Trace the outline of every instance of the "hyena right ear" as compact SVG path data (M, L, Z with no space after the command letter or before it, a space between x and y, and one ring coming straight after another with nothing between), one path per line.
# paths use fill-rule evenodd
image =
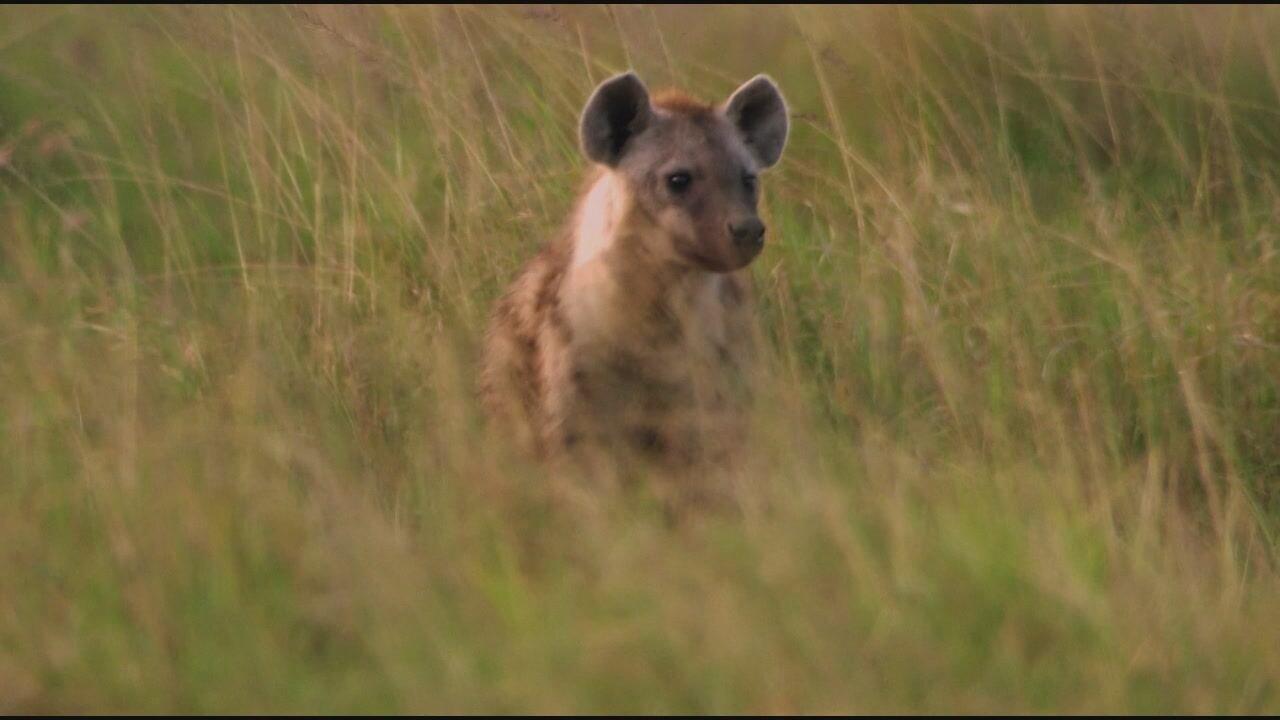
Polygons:
M740 133L745 143L763 167L770 167L778 161L786 142L789 126L787 106L777 85L767 76L762 74L756 76L739 87L725 103L723 111Z
M611 167L616 166L627 150L628 141L645 129L652 117L648 91L636 75L631 71L609 79L598 86L586 104L580 123L580 140L585 155L593 161Z

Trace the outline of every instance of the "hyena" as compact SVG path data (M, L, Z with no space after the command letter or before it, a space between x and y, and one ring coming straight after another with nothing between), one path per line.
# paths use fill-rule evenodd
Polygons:
M579 125L581 150L596 166L564 232L532 259L496 305L488 331L480 383L487 408L541 456L575 455L578 448L633 452L662 464L686 467L722 460L742 441L755 328L746 266L761 252L766 228L757 213L758 173L778 162L788 135L788 107L774 82L762 74L745 83L720 105L707 104L672 90L652 96L634 73L624 73L600 84L586 103Z

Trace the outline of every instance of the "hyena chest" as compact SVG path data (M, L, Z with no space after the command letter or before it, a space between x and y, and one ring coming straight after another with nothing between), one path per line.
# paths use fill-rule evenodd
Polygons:
M572 436L619 445L652 457L683 462L703 458L736 442L748 398L745 374L748 352L738 316L719 307L656 307L609 333L585 334L574 349Z

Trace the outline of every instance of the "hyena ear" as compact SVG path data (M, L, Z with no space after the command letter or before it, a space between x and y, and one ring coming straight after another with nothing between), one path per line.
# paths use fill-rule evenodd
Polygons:
M789 126L787 106L778 87L768 76L761 74L746 82L733 93L723 106L723 112L739 131L745 143L763 167L770 167L780 159L787 137Z
M580 123L580 140L585 155L593 161L611 167L616 166L628 149L628 142L647 127L652 117L648 91L638 77L631 71L603 81L595 90L585 106Z

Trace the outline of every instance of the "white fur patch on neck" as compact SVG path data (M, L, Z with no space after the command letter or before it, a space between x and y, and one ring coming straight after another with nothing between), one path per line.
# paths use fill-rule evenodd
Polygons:
M612 243L625 200L624 191L612 172L605 171L590 188L578 210L574 232L574 248L572 266L581 266L599 255Z

